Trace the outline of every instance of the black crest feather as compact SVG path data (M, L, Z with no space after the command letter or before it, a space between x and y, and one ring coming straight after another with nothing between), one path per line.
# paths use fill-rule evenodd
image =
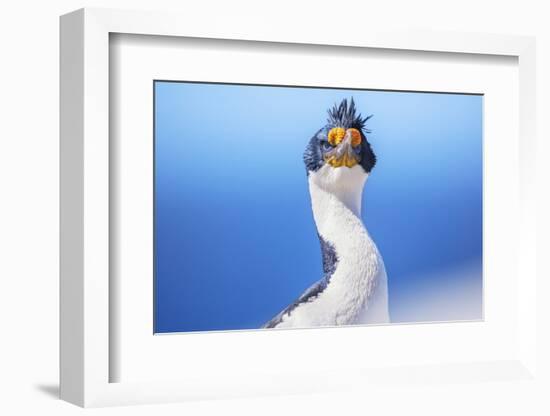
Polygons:
M327 123L335 127L351 128L355 128L364 132L365 133L370 133L370 130L366 129L366 122L373 116L371 115L363 118L361 114L357 114L357 112L354 100L352 97L348 106L348 99L343 99L339 105L335 104L332 108L328 110L328 116Z

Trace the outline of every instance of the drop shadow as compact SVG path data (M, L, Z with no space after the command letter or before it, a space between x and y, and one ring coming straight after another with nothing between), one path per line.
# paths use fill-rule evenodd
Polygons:
M34 386L39 391L45 395L49 396L50 398L59 399L59 385L57 384L39 384Z

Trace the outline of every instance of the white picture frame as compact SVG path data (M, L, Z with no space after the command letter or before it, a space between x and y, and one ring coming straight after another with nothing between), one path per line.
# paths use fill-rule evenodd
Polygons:
M517 255L517 273L521 270L517 295L518 351L505 360L461 363L445 362L435 366L415 367L413 378L420 379L439 376L476 382L482 379L471 374L493 372L509 379L522 380L536 376L536 310L535 295L537 271L535 266L536 226L534 189L535 171L535 43L533 38L501 35L446 33L352 31L331 33L312 27L305 31L282 30L276 26L249 22L236 33L230 22L221 20L209 25L174 14L97 9L83 9L61 17L61 358L61 398L81 406L98 406L187 400L196 398L248 396L258 394L313 392L345 387L341 380L355 380L356 384L407 380L411 378L411 368L384 367L364 373L346 368L336 369L330 378L322 380L312 372L270 374L263 378L245 380L237 374L227 373L205 376L198 369L179 381L112 382L111 365L117 358L110 347L112 298L110 246L110 201L113 197L109 170L113 168L109 150L109 98L110 94L109 61L109 36L114 33L293 44L419 51L460 54L504 55L517 58L519 70L519 203ZM326 338L331 336L331 331L324 331Z

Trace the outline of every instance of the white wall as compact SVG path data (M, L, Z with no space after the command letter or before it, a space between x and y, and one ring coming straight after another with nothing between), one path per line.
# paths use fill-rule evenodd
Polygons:
M550 155L549 132L547 118L550 113L550 47L549 12L544 10L545 1L466 0L456 1L402 0L352 1L245 1L217 2L202 0L193 2L153 0L72 1L64 0L36 1L4 1L0 13L1 49L0 76L0 171L1 175L0 232L0 275L3 285L0 295L0 306L2 329L0 347L0 410L5 415L38 412L49 414L72 414L80 409L54 399L57 390L58 344L58 54L58 16L84 6L148 9L179 10L195 14L247 15L280 20L282 31L286 25L316 22L330 30L344 30L347 24L430 28L434 29L532 35L538 36L539 146L540 176L545 178L546 197L541 198L541 213L548 210L549 170L546 160ZM528 384L519 387L502 384L470 386L436 386L432 389L388 386L387 394L376 397L339 392L332 395L277 398L215 402L99 410L99 414L146 414L151 411L162 414L295 414L299 413L340 414L483 414L543 414L548 402L542 392L531 389ZM539 228L547 251L550 246L548 220L543 217ZM542 282L539 293L550 293L550 284ZM540 302L542 310L549 316L547 302ZM541 332L545 346L549 350L548 336ZM544 259L545 272L549 272L548 261Z

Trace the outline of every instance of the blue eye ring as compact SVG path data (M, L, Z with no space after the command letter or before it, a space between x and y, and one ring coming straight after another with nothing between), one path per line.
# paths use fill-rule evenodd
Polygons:
M328 141L324 140L322 140L321 143L321 147L323 151L329 151L334 148L333 147Z

